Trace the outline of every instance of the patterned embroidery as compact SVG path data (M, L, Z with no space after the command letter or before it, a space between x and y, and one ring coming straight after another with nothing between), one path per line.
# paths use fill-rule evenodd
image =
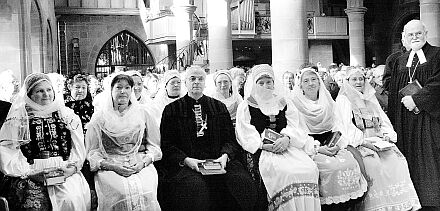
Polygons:
M306 196L315 198L319 198L319 193L318 184L314 183L296 183L288 185L279 192L274 195L270 201L269 206L269 211L276 210L283 204L291 200L296 197Z
M355 170L356 169L347 168L347 169L339 171L337 177L338 181L337 181L340 186L341 186L343 190L352 189L358 187L359 187L359 181L360 175L359 171Z
M43 184L36 183L29 179L9 178L13 180L8 186L9 191L6 191L7 193L6 197L9 203L11 210L51 210L51 204L47 189Z
M27 159L30 164L33 164L33 160L37 158L41 158L43 152L49 152L49 157L62 156L63 160L67 160L70 154L71 144L72 140L71 139L70 132L66 125L59 116L59 112L53 112L51 117L43 118L37 117L33 117L30 121L29 126L31 139L32 141L27 144L21 146L22 153Z
M85 135L86 134L86 130L85 125L89 122L90 122L92 116L94 112L94 108L92 104L92 99L90 95L88 94L86 98L82 100L76 101L71 97L69 96L65 101L65 105L73 110L75 114L77 114L80 118L83 127L83 131Z

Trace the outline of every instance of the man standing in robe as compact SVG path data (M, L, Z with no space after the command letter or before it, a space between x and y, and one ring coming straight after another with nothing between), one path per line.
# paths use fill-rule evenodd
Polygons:
M422 210L440 210L440 97L440 48L433 46L426 42L427 36L426 26L421 21L417 20L413 20L404 25L404 38L406 43L410 46L411 50L404 53L397 58L396 64L392 70L389 86L390 95L389 98L389 108L390 118L398 135L397 145L406 158L408 163L412 180L422 205ZM423 88L411 96L407 96L403 97L399 94L399 90L417 79Z
M185 85L188 91L187 95L167 105L163 111L160 128L161 134L161 145L163 152L162 164L166 172L165 178L164 191L166 198L161 206L165 210L251 210L256 200L256 188L253 184L251 177L239 160L240 147L236 140L235 131L228 111L225 105L221 102L203 94L205 86L206 73L201 67L191 66L186 71ZM199 165L206 159L214 159L220 162L227 172L219 175L204 175L200 173Z

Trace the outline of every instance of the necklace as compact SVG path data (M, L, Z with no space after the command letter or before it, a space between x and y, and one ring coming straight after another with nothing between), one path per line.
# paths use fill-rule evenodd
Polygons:
M413 78L417 68L420 61L418 61L415 66L414 70L412 74L410 74L410 67L408 67L408 71L409 81L408 83L412 83L413 82Z

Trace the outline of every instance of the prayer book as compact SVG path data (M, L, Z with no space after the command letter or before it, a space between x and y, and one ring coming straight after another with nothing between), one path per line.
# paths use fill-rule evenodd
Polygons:
M381 140L381 141L374 142L373 145L379 149L381 151L383 151L391 149L393 146L393 144L389 143L391 142Z
M262 140L264 144L272 144L278 139L284 136L279 133L278 133L271 129L267 128L263 131L262 136Z
M390 149L395 145L387 141L382 140L382 138L378 137L368 137L370 138L365 138L365 139L370 141L379 151L385 151Z
M226 172L226 171L222 166L220 162L213 161L212 159L207 159L205 162L197 164L202 175L210 175L225 174Z
M219 162L217 162L211 159L207 159L203 164L202 162L203 167L208 170L215 170L222 169L221 163Z
M417 79L407 85L401 89L400 88L399 93L403 96L410 96L417 93L418 91L422 89L422 87L418 80Z
M56 168L47 168L43 170L44 181L44 185L46 186L50 186L64 183L65 181L64 171L60 169Z
M411 82L407 85L401 89L400 88L399 92L403 97L406 96L411 96L416 93L420 90L422 89L422 87L420 83L419 83L417 79L415 79L415 80ZM413 110L414 115L415 114L419 114L420 112L420 111L416 106Z
M342 135L340 131L336 131L331 133L333 134L327 138L324 143L324 145L327 145L329 147L334 147L340 140L341 139L341 135Z

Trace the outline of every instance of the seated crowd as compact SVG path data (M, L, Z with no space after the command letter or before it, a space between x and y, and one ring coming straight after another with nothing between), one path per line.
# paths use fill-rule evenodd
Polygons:
M315 211L324 210L416 210L422 208L410 176L406 159L396 146L397 136L384 110L386 101L378 96L386 93L380 92L383 67L372 69L369 79L366 69L359 67L348 67L344 70L334 64L324 71L310 64L302 65L296 72L286 71L279 82L270 65L260 64L246 71L240 68L221 70L209 75L199 66L188 67L184 75L175 70L166 71L158 85L144 86L146 79L137 71L113 73L104 80L102 89L96 85L96 78L77 75L67 81L65 90L61 79L36 72L27 76L21 89L13 98L2 96L0 120L0 196L6 199L11 210L257 210ZM379 148L376 142L384 143L389 147Z

